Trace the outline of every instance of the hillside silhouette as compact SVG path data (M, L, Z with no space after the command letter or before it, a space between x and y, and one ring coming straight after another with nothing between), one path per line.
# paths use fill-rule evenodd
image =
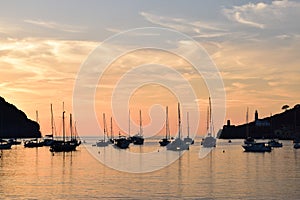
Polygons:
M26 114L22 111L17 108L14 105L7 102L5 100L3 97L0 97L0 138L40 138L41 136L40 127L38 123L27 118Z
M258 115L258 111L255 112L254 117L254 121L249 123L236 126L230 124L230 120L228 120L226 125L224 125L221 133L218 138L225 139L242 139L247 137L247 127L248 125L249 132L248 136L258 139L267 138L274 138L290 140L297 138L300 138L300 105L298 104L291 109L286 105L281 109L285 109L282 113L276 114L272 116L261 119L259 119Z

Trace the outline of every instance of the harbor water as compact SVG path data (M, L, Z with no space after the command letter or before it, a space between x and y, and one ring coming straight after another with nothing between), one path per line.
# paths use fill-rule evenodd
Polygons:
M269 153L244 153L241 145L243 140L232 140L231 144L226 140L219 140L216 147L204 158L199 158L200 142L196 141L182 156L171 164L161 169L145 173L131 173L119 171L106 166L91 155L84 145L79 146L77 151L66 153L51 153L48 147L32 148L25 148L21 145L13 146L11 150L2 150L0 154L0 199L100 199L273 199L299 199L300 195L299 185L300 179L300 151L293 148L291 141L283 141L283 148L274 149ZM122 151L152 151L159 146L158 142L145 140L145 144L141 146L130 145L130 150L119 150ZM113 159L129 161L115 154ZM100 154L105 153L104 148L96 147ZM88 148L92 145L87 142Z

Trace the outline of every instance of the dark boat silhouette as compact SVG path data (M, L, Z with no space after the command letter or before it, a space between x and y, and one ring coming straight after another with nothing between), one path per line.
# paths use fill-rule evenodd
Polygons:
M44 146L44 142L43 141L39 141L36 137L36 139L28 140L24 142L24 147L27 148L44 147L42 146Z
M72 131L71 132L71 139L70 141L66 141L65 134L65 111L63 111L63 140L61 141L55 141L54 144L52 144L49 150L52 152L66 152L75 151L77 146L81 144L76 140L78 139L72 139ZM70 113L70 130L72 130L72 120L72 116Z
M111 142L108 140L106 140L107 131L107 127L106 122L105 113L103 113L103 139L101 139L96 142L96 146L99 147L104 147L109 146L107 145Z
M169 144L171 142L170 137L169 123L168 114L168 105L166 108L166 125L165 123L166 129L166 133L165 138L162 138L159 142L160 146L165 146Z
M178 137L173 141L166 146L167 148L167 150L178 151L189 150L189 144L185 143L181 138L181 124L180 109L180 105L178 102L178 130L179 128L178 133Z
M187 112L187 133L188 133L186 138L184 138L184 142L187 144L192 145L194 144L194 141L191 137L190 139L189 128L189 112Z
M21 141L19 141L15 138L16 139L13 139L12 138L8 140L8 144L9 143L13 145L20 145L21 143Z
M39 140L40 139L36 138L34 139L25 141L24 143L24 147L27 148L43 147L44 146L44 142ZM36 111L36 120L37 124L39 120L38 117L38 111Z
M11 149L12 144L7 141L0 138L0 150L4 150Z
M135 135L131 137L130 136L131 142L135 145L143 145L144 143L143 133L142 124L141 110L139 111L140 121L140 127L139 132Z
M119 148L122 149L127 149L129 146L131 142L130 139L129 139L126 137L121 135L119 131L119 137L115 139L114 140L114 145Z
M245 152L271 152L272 148L267 144L263 142L255 142L255 143L244 145L241 146L244 148Z
M212 112L211 99L209 96L209 105L207 115L207 134L203 139L201 143L203 148L211 148L216 147L216 137L214 137L214 130L212 116Z

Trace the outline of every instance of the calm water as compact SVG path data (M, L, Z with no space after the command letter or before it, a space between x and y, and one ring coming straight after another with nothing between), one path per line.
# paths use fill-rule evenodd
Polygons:
M198 141L178 160L169 166L157 171L139 174L121 172L107 167L91 156L83 146L79 147L78 151L70 153L58 153L53 156L47 147L36 149L26 149L22 146L14 146L12 150L2 151L0 161L0 199L299 199L300 195L299 185L300 179L300 150L294 150L290 141L284 141L284 148L275 149L270 153L244 153L241 146L242 140L235 140L230 144L224 140L220 140L217 147L205 158L200 159L198 155L200 147ZM157 147L156 143L148 143L141 147L132 146L131 151L152 149Z

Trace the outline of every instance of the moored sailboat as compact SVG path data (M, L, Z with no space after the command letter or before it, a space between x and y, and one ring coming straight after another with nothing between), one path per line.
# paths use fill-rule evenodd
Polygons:
M115 139L114 140L114 145L119 148L122 149L127 149L129 146L131 142L132 141L125 136L122 136L120 132L119 133L119 137Z
M0 138L0 150L4 150L11 149L12 144L8 142L7 141Z
M168 116L168 105L166 108L166 124L165 122L166 132L165 137L160 140L159 142L160 146L165 146L169 144L171 142L170 137L169 121Z
M27 146L27 148L42 147L44 146L44 142L39 140L40 139L36 138L34 139L25 141L24 144L25 149ZM36 121L38 124L39 120L38 115L38 111L36 111Z
M191 145L194 144L194 141L191 137L190 139L190 134L189 119L189 112L187 112L187 136L188 137L184 138L184 142Z
M107 140L106 139L107 132L107 128L105 116L105 113L103 113L103 139L100 139L100 140L96 142L96 146L99 147L105 147L109 145L107 144L111 143Z
M133 144L138 145L143 145L144 143L143 133L142 122L141 110L139 111L140 121L140 125L139 132L135 135L131 137L130 138Z
M272 148L267 144L263 142L254 142L256 143L242 145L243 149L244 147L245 152L271 152Z
M275 138L274 131L273 133L272 126L273 126L272 119L272 113L270 116L270 130L272 133L272 139L269 140L268 143L269 146L275 148L279 148L283 147L283 145L280 141L279 143L279 139Z
M214 136L214 131L212 117L212 115L211 100L209 96L209 106L207 116L207 135L203 138L202 142L202 146L205 148L211 148L216 147L216 138Z
M55 139L54 141L54 124L53 109L52 104L50 104L51 120L51 134L45 135L44 140L44 146L49 146L53 145L56 141Z
M77 142L70 140L71 141L66 141L65 130L65 111L63 111L63 140L61 141L57 141L53 144L51 145L50 150L52 152L66 152L75 151L77 146L78 146Z
M248 117L249 109L247 106L246 119L246 138L244 140L244 144L246 145L255 143L255 142L254 138L251 137L249 131L249 126Z
M180 109L180 105L178 102L178 137L173 141L166 146L167 148L167 150L178 151L189 150L189 144L186 144L181 138L181 124Z

